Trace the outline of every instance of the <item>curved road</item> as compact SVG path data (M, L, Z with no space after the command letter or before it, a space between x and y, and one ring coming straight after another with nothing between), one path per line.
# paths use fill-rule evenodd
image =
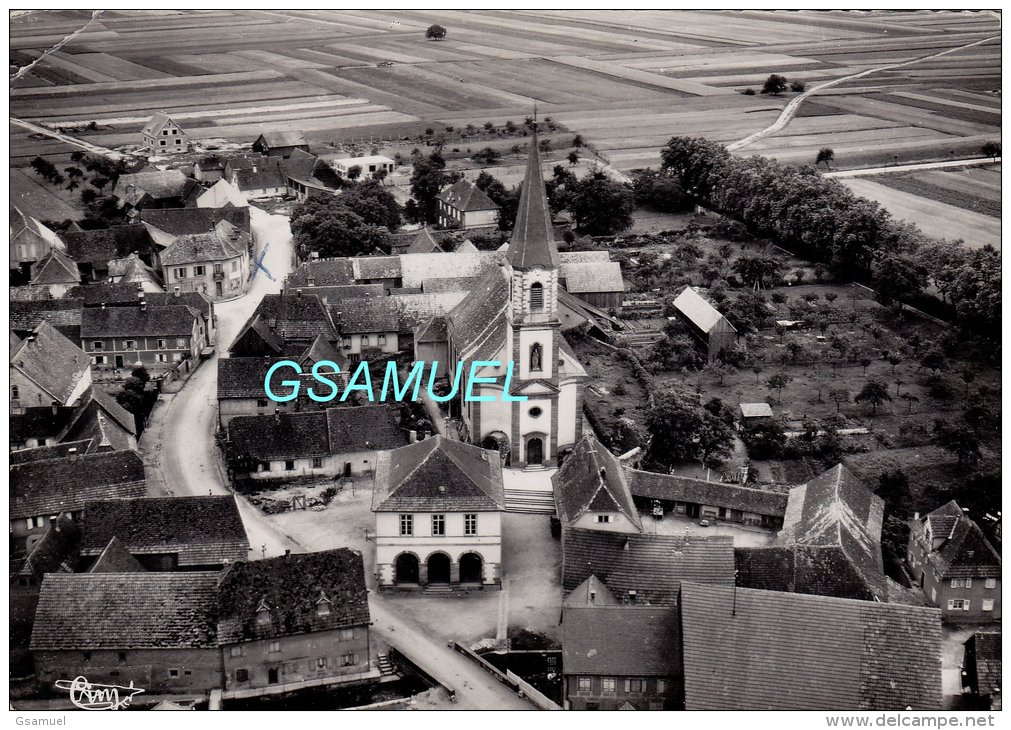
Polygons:
M758 140L776 133L785 128L794 117L800 106L806 98L834 85L853 80L878 72L903 67L963 50L994 40L999 40L1001 36L993 36L954 48L901 62L889 64L865 70L861 72L822 83L800 94L789 102L775 122L770 126L743 139L727 145L728 150L733 151L744 147Z

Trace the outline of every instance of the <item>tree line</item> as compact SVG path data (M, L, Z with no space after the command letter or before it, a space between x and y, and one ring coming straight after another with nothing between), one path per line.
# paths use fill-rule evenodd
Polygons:
M724 146L701 138L673 137L662 151L662 171L678 182L683 193L705 206L743 223L751 234L771 238L800 256L826 264L836 277L868 282L877 290L880 301L887 304L916 301L932 283L950 308L962 338L979 341L982 351L995 355L999 349L1001 285L1000 254L990 246L972 251L960 243L927 238L916 228L896 221L876 203L856 196L843 183L821 176L815 169L781 164L762 157L735 158Z

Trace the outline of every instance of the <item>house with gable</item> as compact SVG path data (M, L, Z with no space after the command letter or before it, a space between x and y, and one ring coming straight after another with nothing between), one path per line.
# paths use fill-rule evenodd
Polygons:
M252 144L252 150L260 154L288 159L296 149L308 153L309 145L303 133L295 130L279 130L277 131L264 131Z
M112 196L118 200L119 207L127 209L131 214L144 208L172 208L193 206L202 189L197 181L187 177L179 170L154 170L120 175L112 191Z
M249 543L234 495L209 496L164 497L124 500L90 501L84 508L82 518L82 535L80 552L83 566L90 567L102 554L114 539L148 571L173 571L218 570L235 561L248 559Z
M342 548L320 552L293 554L261 560L237 562L229 566L220 577L217 592L217 638L221 650L225 699L262 694L264 689L285 692L300 688L377 678L380 671L372 668L369 633L370 618L362 555L356 551Z
M249 285L250 258L252 254L252 239L249 233L223 219L215 224L211 230L203 233L188 233L177 236L161 254L164 281L167 289L172 290L178 288L183 292L197 291L206 294L215 301L223 301L236 298L245 294Z
M149 368L166 369L177 363L198 358L207 344L207 334L201 313L183 304L150 307L142 301L137 307L84 308L81 318L81 335L82 347L92 358L92 365L99 368L119 370L141 364Z
M11 414L20 413L30 407L74 407L92 385L89 359L82 350L45 320L22 339L18 339L9 349L9 380L10 410Z
M472 182L464 178L443 189L437 197L439 223L444 227L475 228L497 226L500 206L492 201L486 194Z
M189 144L187 134L164 112L157 112L150 118L141 131L142 145L153 155L169 154L188 151Z
M910 524L910 536L907 551L907 561L918 588L931 604L940 608L944 620L952 622L981 621L999 621L1001 617L1001 558L987 540L979 526L953 500Z
M380 587L413 589L430 587L479 588L501 586L502 536L501 513L505 508L501 460L492 452L457 441L435 436L406 446L380 452L375 474L372 511L376 513L376 568Z
M65 245L57 234L30 215L11 204L9 208L10 252L10 263L9 267L11 271L19 270L22 275L26 276L30 275L32 265L41 259L53 249L65 250Z
M672 302L677 318L682 321L704 350L709 360L715 360L724 352L731 350L737 342L738 334L736 329L696 287L688 286Z
M962 687L963 695L967 695L971 705L970 709L1002 710L1002 640L1000 631L977 631L965 641L962 668Z
M30 283L33 287L45 288L53 299L62 298L68 290L80 284L83 279L77 263L59 248L54 247L46 254L32 265L32 277Z

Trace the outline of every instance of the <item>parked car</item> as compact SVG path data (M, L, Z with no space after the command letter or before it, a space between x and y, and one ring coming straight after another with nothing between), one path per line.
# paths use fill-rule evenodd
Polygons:
M702 527L706 527L710 526L710 522L708 518L704 518L699 521L699 525Z

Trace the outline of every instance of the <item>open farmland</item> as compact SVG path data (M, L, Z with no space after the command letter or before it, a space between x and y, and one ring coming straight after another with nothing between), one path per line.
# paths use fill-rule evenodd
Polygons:
M769 72L811 85L964 46L999 34L998 20L986 13L787 12L429 11L256 11L154 12L104 11L83 31L11 85L11 115L38 123L72 128L94 122L96 127L80 133L90 142L110 148L135 143L142 123L156 110L168 111L195 138L248 142L265 130L300 129L316 144L343 139L415 135L427 128L522 120L534 107L582 137L619 171L658 164L660 148L672 134L700 135L723 142L736 141L770 125L794 94L745 96L740 91L759 88ZM999 44L993 41L900 68L877 72L827 90L802 104L798 116L783 130L740 151L807 165L824 145L835 149L837 166L850 167L972 155L985 140L999 137ZM11 19L11 62L19 67L29 64L92 17L85 11L34 12ZM61 154L65 145L14 132L10 152L16 165L38 154ZM443 41L426 41L423 31L434 22L450 31Z

